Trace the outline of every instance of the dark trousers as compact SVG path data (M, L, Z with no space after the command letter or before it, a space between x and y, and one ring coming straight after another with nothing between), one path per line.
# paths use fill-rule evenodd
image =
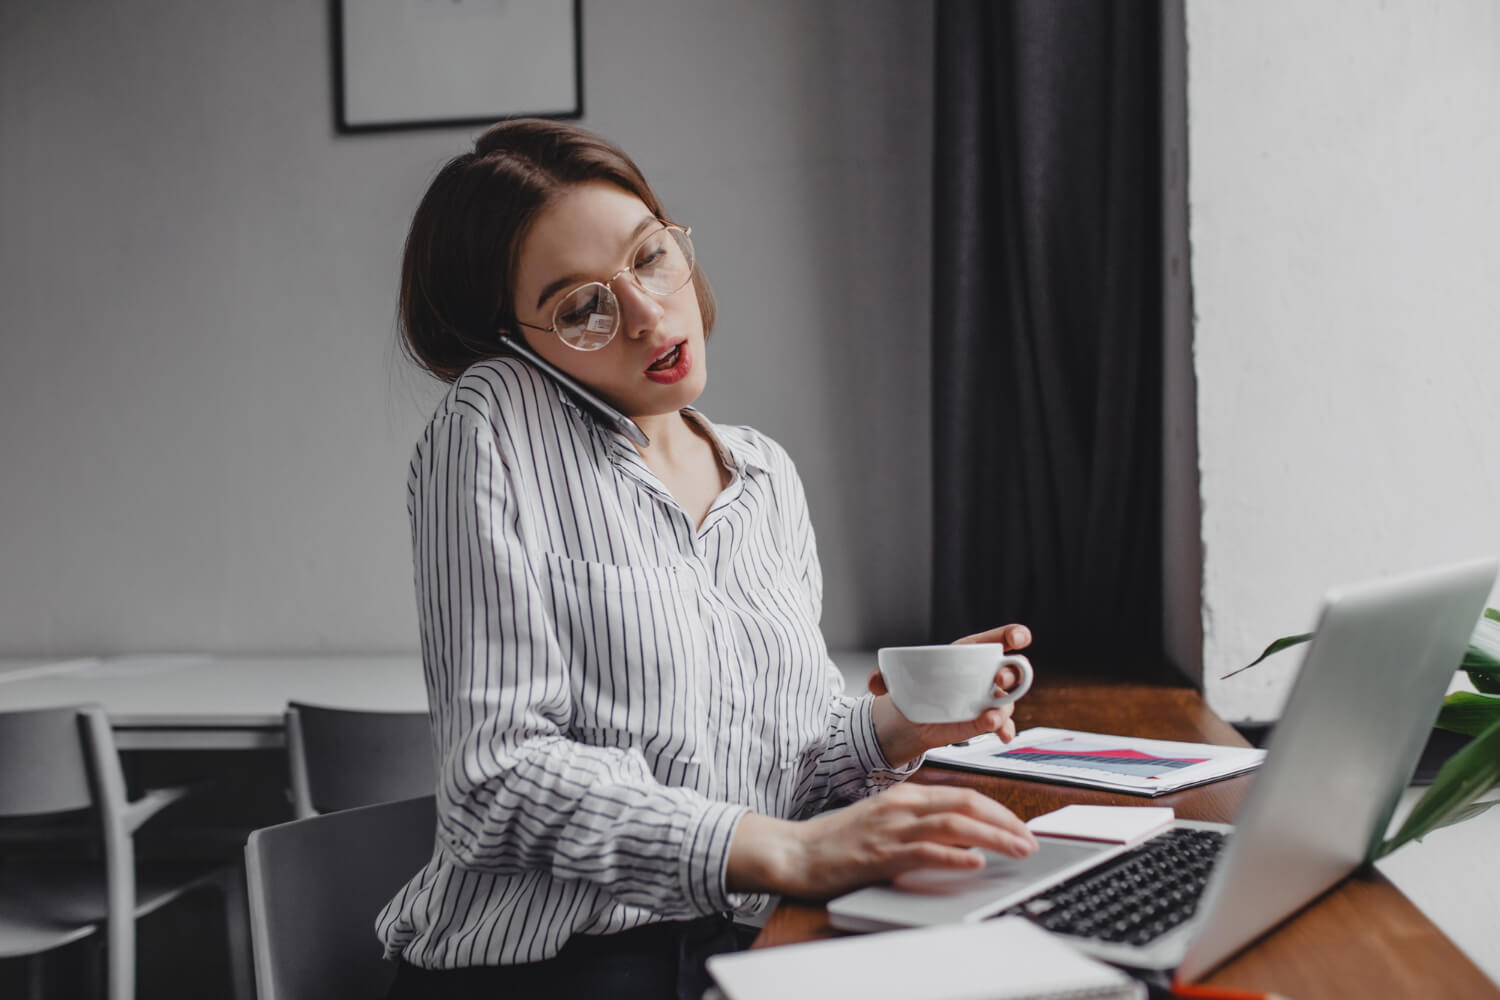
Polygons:
M387 1000L503 1000L538 997L548 1000L699 1000L711 982L704 965L710 955L744 949L753 939L757 929L735 926L728 916L718 915L695 920L653 924L611 935L574 935L555 958L521 965L472 967L448 970L426 970L402 961Z

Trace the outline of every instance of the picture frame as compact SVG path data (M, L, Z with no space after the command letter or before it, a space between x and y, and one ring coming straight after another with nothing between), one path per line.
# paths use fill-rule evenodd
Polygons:
M514 117L581 118L583 111L581 0L331 0L335 128L341 134L466 127Z

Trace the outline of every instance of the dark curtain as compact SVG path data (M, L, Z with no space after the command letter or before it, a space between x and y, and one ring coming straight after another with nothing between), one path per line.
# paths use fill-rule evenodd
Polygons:
M1103 0L945 1L938 7L934 229L935 638L944 641L1010 620L1032 626L1037 663L1092 665L1123 673L1154 673L1163 663L1161 543L1162 384L1160 15L1157 4Z

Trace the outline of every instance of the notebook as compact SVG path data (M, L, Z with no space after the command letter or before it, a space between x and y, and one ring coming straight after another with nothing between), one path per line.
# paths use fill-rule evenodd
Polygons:
M1143 1000L1146 988L1120 971L1088 957L1022 918L1010 917L983 923L916 929L783 946L712 956L706 967L725 1000L790 1000L847 996L872 1000Z
M1266 756L1233 825L1181 820L1136 846L1039 836L1040 848L1025 860L986 853L987 867L972 873L930 872L924 879L863 889L831 901L828 912L835 927L859 931L982 920L1005 912L1026 916L1099 959L1136 969L1172 971L1185 982L1199 978L1348 875L1374 854L1409 779L1496 576L1497 561L1490 557L1332 590L1324 597L1317 627ZM1126 886L1145 871L1174 879L1160 914Z

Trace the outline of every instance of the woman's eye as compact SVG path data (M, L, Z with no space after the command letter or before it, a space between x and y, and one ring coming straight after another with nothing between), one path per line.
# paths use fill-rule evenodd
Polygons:
M655 237L641 247L636 261L633 267L637 270L647 269L659 265L667 254L667 246L661 237Z
M559 324L567 326L575 326L582 325L591 314L598 311L599 298L597 293L583 301L571 303L566 306L559 312L558 319Z

